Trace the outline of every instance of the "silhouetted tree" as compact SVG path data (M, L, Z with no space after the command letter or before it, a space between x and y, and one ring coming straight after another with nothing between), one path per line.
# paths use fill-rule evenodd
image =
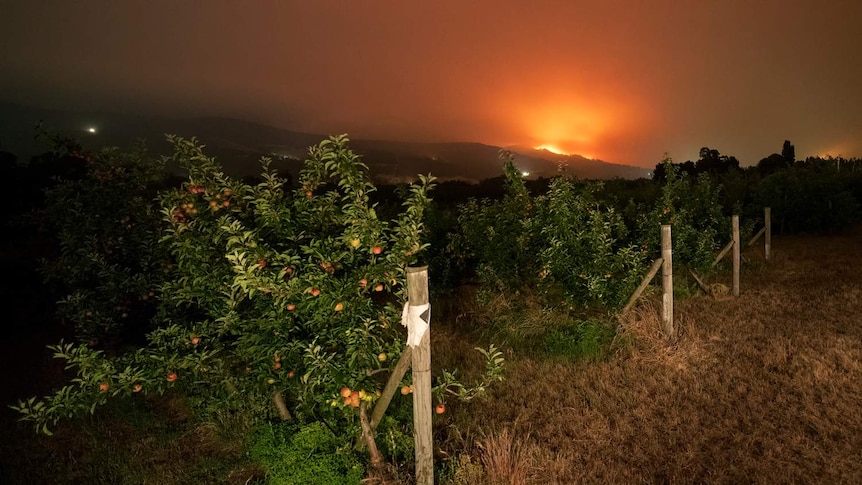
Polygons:
M738 170L740 165L739 161L735 157L731 156L721 155L718 150L707 147L700 148L700 158L696 164L696 173L707 173L713 175L723 174L733 170Z
M795 148L793 144L789 140L785 140L782 149L781 155L787 162L789 166L795 162Z
M790 167L790 164L784 156L776 153L760 160L757 165L757 171L765 176L786 168Z

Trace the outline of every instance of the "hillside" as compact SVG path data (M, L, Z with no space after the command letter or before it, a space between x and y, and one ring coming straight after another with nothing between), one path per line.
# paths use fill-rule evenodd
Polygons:
M247 121L215 117L178 119L131 116L101 113L78 113L31 108L0 102L0 150L11 152L24 161L46 149L33 140L34 127L41 119L49 130L62 132L78 138L88 147L113 146L127 147L140 138L159 154L167 150L163 134L170 133L188 137L195 136L208 146L208 152L224 164L227 173L240 176L258 173L260 156L268 156L274 159L274 167L296 173L300 168L308 147L324 139L326 135L297 132ZM442 180L459 180L476 181L501 175L501 165L498 155L501 147L472 142L425 143L356 139L351 141L351 147L360 154L377 178L394 181L411 179L420 173L431 173ZM546 151L512 146L517 166L534 177L555 175L561 165L567 172L583 178L603 179L618 178L632 179L649 176L645 169L588 159L577 155L561 156ZM96 134L86 132L88 126L96 127Z

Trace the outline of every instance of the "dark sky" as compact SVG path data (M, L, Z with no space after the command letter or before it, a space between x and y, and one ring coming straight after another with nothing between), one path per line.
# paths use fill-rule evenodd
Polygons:
M564 150L619 163L652 166L667 152L676 160L696 159L700 146L709 146L751 164L780 149L785 138L794 142L799 157L816 154L862 156L862 0L760 1L756 0L532 1L434 1L312 0L294 1L148 0L0 1L0 100L46 107L184 116L204 114L235 117L311 132L421 141L476 141L494 144L550 144Z

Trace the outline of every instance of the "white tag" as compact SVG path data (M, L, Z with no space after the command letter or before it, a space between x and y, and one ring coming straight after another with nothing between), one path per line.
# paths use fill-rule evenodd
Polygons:
M407 345L411 347L417 347L429 327L430 321L430 304L426 304L413 306L406 302L402 312L402 325L407 326L408 332ZM421 316L427 309L427 321L423 320Z

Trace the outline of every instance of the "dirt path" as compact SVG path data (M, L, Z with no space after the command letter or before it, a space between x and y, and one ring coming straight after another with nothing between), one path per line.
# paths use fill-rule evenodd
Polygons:
M766 266L757 252L748 252L749 263L742 276L743 292L739 298L720 301L701 296L677 303L677 317L682 332L675 347L667 347L657 337L657 311L645 304L626 330L639 339L633 351L602 363L565 365L528 359L512 360L506 382L494 390L492 399L479 402L468 408L479 427L486 432L507 427L523 438L529 434L528 448L534 456L530 476L538 483L862 483L862 231L840 236L778 238L774 243L774 259Z

